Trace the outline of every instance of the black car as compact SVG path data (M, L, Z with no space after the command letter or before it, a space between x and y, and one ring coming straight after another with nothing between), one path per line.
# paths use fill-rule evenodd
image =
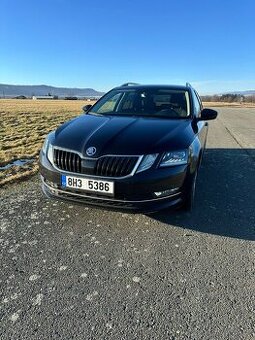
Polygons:
M203 109L199 95L188 83L184 86L164 85L140 85L129 83L113 89L107 93L92 106L88 105L83 108L85 113L70 121L65 123L48 135L40 154L40 170L43 192L49 197L63 199L101 207L106 207L137 212L153 212L165 208L182 206L186 209L191 209L194 198L195 187L198 169L201 161L206 142L208 127L206 120L215 119L217 115L216 111L209 109Z

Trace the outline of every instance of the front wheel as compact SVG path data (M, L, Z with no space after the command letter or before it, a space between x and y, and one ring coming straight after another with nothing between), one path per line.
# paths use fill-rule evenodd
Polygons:
M192 211L194 204L195 194L197 175L197 169L194 174L191 177L187 185L187 189L185 194L184 201L183 209L186 211Z

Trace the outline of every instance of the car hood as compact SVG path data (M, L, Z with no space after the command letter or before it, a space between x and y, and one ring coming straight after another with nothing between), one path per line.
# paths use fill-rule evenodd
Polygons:
M99 116L86 114L88 115L82 115L60 126L56 131L54 145L80 152L85 156L87 148L94 146L98 152L92 157L97 157L108 154L131 155L138 155L156 153L187 148L193 140L194 134L190 119L161 119L142 117Z

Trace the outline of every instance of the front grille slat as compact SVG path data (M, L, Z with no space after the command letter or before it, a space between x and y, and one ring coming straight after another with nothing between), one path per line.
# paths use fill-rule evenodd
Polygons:
M70 152L67 152L66 155L66 166L69 172L70 170Z
M68 152L67 159L67 163L68 171L71 171L70 164L71 154L72 153Z
M136 160L132 159L129 164L128 170L126 171L131 172L132 172L136 164Z
M114 162L114 158L113 157L109 157L108 166L107 164L106 173L109 175L107 176L111 176L112 170L112 166Z
M96 162L95 169L94 167L95 174L98 174L99 173L100 165L100 159Z
M67 166L69 171L71 171L70 162L71 157L71 153L69 152L68 151L67 158Z
M79 155L75 153L62 150L58 149L54 149L54 164L61 170L77 173L81 173L81 159Z
M63 167L63 153L61 149L59 152L59 164L62 169Z
M75 172L76 167L76 163L75 154L72 153L72 171Z
M101 175L104 176L102 175L106 174L106 172L108 161L108 157L103 157L101 168Z
M76 160L76 172L80 172L79 162L79 158L76 154L75 156Z
M57 164L57 159L56 152L54 152L53 156L53 160L54 164Z
M60 150L58 150L57 157L57 165L60 169L61 168L60 159Z
M123 177L129 175L132 171L135 165L138 160L138 156L103 156L97 160L96 165L94 171L95 175L99 176L110 177Z
M85 168L85 164L82 168L82 159L77 153L60 149L54 148L54 158L53 156L54 164L61 170L66 171L74 173L80 173L98 176L107 177L123 177L127 176L131 174L138 160L138 156L103 156L95 160L94 168L90 168L90 172L88 174L87 171L89 171Z
M67 163L67 156L68 152L63 152L63 162L64 168L68 170Z
M70 152L69 159L69 166L71 173L73 171L72 167L73 163L72 164L73 153Z
M60 167L60 152L61 151L57 150L57 166Z
M121 169L120 171L120 175L123 176L123 173L126 173L128 169L130 163L130 159L128 158L126 158L124 164Z
M119 162L118 162L116 167L115 176L120 177L121 175L121 170L125 162L125 157L122 157Z
M53 158L54 164L58 166L58 158L57 153L58 155L58 150L55 150L53 154Z
M60 168L63 169L63 153L61 149L59 152L59 160Z
M110 170L110 176L115 176L116 172L116 168L119 161L119 158L117 157L115 157Z

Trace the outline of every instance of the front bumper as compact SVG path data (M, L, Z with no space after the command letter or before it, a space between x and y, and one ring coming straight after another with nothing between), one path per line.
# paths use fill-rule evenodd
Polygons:
M182 165L170 168L166 168L144 171L127 178L118 179L114 179L115 185L115 193L114 197L105 196L94 193L89 193L79 190L68 189L61 186L61 174L65 175L66 173L53 167L44 154L40 153L40 171L42 182L42 188L44 193L47 197L71 201L87 205L93 205L99 207L117 210L123 210L133 212L152 212L171 207L176 207L182 204L183 196L188 170L188 165ZM163 191L178 188L173 193L166 196L156 197L154 193ZM82 176L87 177L89 176L78 174L72 174L75 176ZM92 178L99 179L97 176Z

